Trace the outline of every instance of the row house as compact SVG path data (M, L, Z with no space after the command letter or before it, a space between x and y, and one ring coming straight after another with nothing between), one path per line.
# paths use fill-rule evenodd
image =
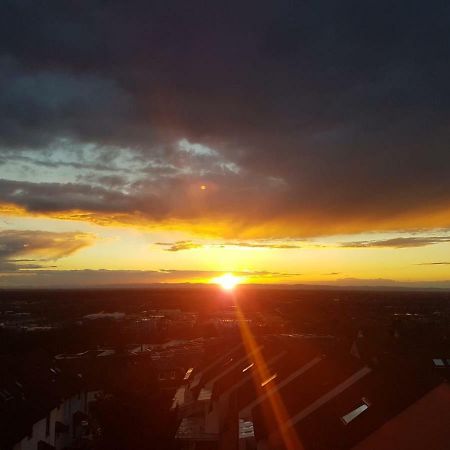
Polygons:
M81 373L73 374L61 369L55 362L45 357L39 358L34 357L30 360L26 359L20 361L15 358L3 362L0 372L0 408L1 436L0 449L5 450L37 450L75 448L82 448L86 437L89 433L89 408L100 392L88 388Z
M212 361L197 369L191 369L187 379L177 392L174 403L181 420L176 435L179 448L200 449L281 450L286 448L308 450L370 449L379 448L397 450L420 448L419 443L428 442L430 450L443 450L448 448L450 432L446 424L450 423L450 387L433 367L413 358L363 358L356 352L340 346L331 340L309 339L287 336L266 336L254 342L251 348L243 342L237 343Z

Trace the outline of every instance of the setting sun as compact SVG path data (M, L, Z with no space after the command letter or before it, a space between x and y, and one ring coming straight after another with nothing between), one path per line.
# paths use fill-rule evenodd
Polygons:
M240 278L235 276L230 273L228 273L213 279L213 282L219 285L225 290L230 291L234 289L236 285L238 285L240 281Z

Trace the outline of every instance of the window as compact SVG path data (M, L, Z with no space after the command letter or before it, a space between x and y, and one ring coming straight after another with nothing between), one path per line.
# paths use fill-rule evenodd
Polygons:
M346 425L347 425L359 416L370 407L370 403L364 398L361 399L361 404L354 409L343 416L341 417L341 421Z
M443 360L442 359L438 359L437 358L433 359L433 364L434 362L435 367L445 367L445 364Z

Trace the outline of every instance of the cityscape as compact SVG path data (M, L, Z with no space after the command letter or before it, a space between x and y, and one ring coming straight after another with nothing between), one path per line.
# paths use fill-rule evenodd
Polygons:
M109 449L113 448L168 449L258 449L262 448L351 449L395 448L400 449L422 448L427 442L443 449L448 441L450 355L449 350L450 292L297 289L236 287L232 290L212 286L207 287L106 290L3 290L0 312L2 432L1 449Z

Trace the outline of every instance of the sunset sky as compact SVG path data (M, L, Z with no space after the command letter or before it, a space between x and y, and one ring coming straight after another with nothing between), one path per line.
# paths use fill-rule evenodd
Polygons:
M450 287L450 3L410 1L260 1L256 2L118 1L3 0L0 5L0 286L85 286L182 282L207 282L224 273L232 273L249 283L268 283Z

